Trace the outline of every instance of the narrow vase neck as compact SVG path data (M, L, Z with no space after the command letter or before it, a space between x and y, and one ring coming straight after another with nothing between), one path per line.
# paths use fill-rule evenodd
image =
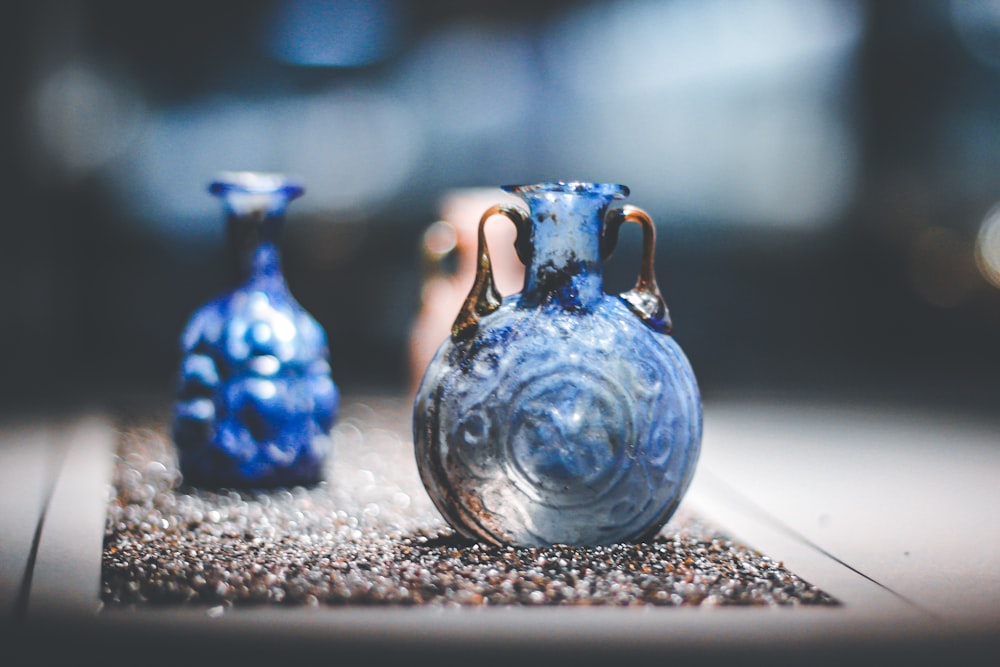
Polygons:
M542 191L521 194L530 208L532 255L525 277L525 284L521 299L523 305L556 304L568 309L589 309L603 298L603 264L600 254L600 239L604 216L610 203L610 198L587 193Z
M279 243L284 221L284 214L288 203L303 193L303 188L279 174L252 172L228 172L209 186L210 192L222 199L227 213L227 234L234 257L237 277L240 283L268 281L283 284Z
M279 245L282 223L280 216L270 216L260 219L250 216L231 215L228 221L228 231L231 249L233 253L237 280L242 283L282 279L281 254Z
M262 241L254 250L247 266L243 273L244 281L262 281L278 280L283 281L280 250L275 243L268 241Z

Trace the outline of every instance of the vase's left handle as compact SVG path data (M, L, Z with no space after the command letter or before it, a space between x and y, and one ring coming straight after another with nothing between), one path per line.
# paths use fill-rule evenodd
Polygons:
M635 222L641 226L643 234L643 244L640 271L635 287L619 296L651 328L661 333L671 333L672 324L668 310L656 282L654 266L655 244L655 227L649 215L638 207L626 205L619 209L612 210L607 217L601 242L601 254L605 259L612 254L617 244L618 234L621 225L627 222Z
M529 215L518 207L507 205L495 205L487 210L481 217L478 230L477 268L474 283L452 327L452 340L459 340L472 335L478 327L480 318L498 309L502 302L502 297L495 285L490 257L485 234L485 225L488 219L495 215L501 215L512 221L517 229L515 249L520 260L526 264L530 254Z

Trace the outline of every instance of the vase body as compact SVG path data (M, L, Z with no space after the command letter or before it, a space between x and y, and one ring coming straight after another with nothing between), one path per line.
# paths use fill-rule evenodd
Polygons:
M283 277L278 243L287 203L302 193L302 188L277 175L242 172L227 175L210 186L210 191L222 199L227 216L227 231L238 274L237 288L197 308L183 330L179 385L173 420L173 432L184 482L199 486L259 488L313 484L321 480L331 446L329 434L338 412L339 394L330 372L325 330L293 297Z
M520 213L518 252L527 267L523 291L502 299L485 297L479 279L452 332L429 364L413 404L415 452L422 481L439 510L459 533L496 544L539 546L555 544L594 545L647 539L672 516L692 477L700 446L702 417L698 387L688 359L668 332L665 310L635 307L646 298L660 297L654 281L635 294L617 296L604 293L602 275L607 236L606 216L613 201L628 194L624 186L578 183L557 183L504 188L524 198L530 213ZM480 264L490 264L487 251Z

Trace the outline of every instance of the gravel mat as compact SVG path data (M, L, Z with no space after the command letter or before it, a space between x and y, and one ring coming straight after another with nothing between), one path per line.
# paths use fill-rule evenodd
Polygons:
M409 437L409 401L381 399L348 403L334 432L334 453L326 481L314 487L261 492L210 491L185 487L177 469L174 452L164 424L148 420L123 426L109 503L102 566L102 599L105 606L201 605L212 615L232 605L276 604L297 605L754 605L838 605L835 599L785 569L781 563L735 541L682 508L652 542L598 547L513 548L474 543L456 535L440 517L420 484Z

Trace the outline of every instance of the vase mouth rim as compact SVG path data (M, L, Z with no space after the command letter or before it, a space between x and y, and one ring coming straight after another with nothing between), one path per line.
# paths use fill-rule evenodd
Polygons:
M247 171L226 171L218 174L216 178L209 185L209 192L215 195L224 196L228 194L244 194L263 195L276 194L281 195L290 200L302 195L305 190L304 186L295 179L281 173L275 172Z
M557 193L608 196L614 199L625 199L629 194L629 188L623 184L574 181L554 181L532 184L510 185L501 186L502 190L510 193L522 195L538 193Z

